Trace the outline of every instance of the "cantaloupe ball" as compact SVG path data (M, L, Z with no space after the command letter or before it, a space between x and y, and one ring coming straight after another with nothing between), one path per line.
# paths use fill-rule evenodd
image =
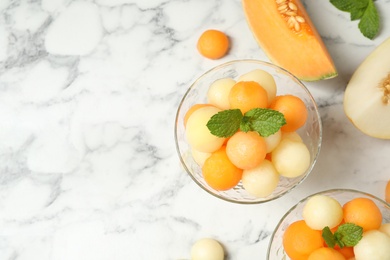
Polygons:
M379 231L380 231L384 233L385 233L390 236L390 223L384 223L384 225L383 223L379 229Z
M377 230L370 230L363 233L363 237L358 243L358 244L354 246L355 259L358 260L380 260L378 259L385 260L390 260L390 236Z
M311 228L317 230L321 230L325 227L333 228L340 224L343 218L343 211L342 207L339 202L335 199L331 197L323 195L316 195L310 198L309 198L304 207L302 215L307 225Z
M209 238L204 238L199 240L194 243L191 249L191 260L223 260L224 258L224 250L220 243L217 240Z
M256 69L240 76L237 81L254 81L258 83L266 90L268 98L268 104L272 104L271 103L275 97L277 92L277 89L275 81L272 75L269 73L265 71L260 69Z
M243 171L242 179L242 183L244 188L247 192L253 196L261 198L261 197L265 197L269 195L274 191L277 186L279 182L279 175L271 162L265 159L262 163L254 168L247 170Z
M237 82L231 78L223 78L215 81L211 84L207 93L208 104L209 103L223 110L225 110L230 109L230 105L228 96L231 88Z
M279 174L285 177L292 178L300 176L306 172L310 165L310 153L307 147L304 143L292 141L288 139L283 139L279 144L273 151L271 154L272 156L272 161L275 167Z
M303 142L302 138L301 137L297 132L293 131L294 132L282 132L282 134L281 139L283 140L284 139L288 139L292 141Z
M198 151L194 149L192 149L191 152L194 159L197 164L201 167L202 167L205 161L209 156L210 158L211 153L203 152Z
M280 142L281 140L282 134L281 130L278 130L277 132L267 137L264 137L265 143L266 141L266 145L267 151L265 152L269 153L273 151L277 146Z
M224 144L225 138L221 138L213 135L207 127L207 123L211 117L221 111L221 110L213 106L207 106L198 109L192 113L192 114L188 119L186 127L186 135L188 142L192 148L198 151L202 152L209 153L213 152L217 150Z

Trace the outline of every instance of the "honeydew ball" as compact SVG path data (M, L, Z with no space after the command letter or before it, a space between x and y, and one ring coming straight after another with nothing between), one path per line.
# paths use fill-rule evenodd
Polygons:
M207 95L208 103L209 103L223 110L231 109L230 108L229 98L228 98L230 90L236 82L236 81L231 78L223 78L215 81L211 84L208 90Z
M191 260L223 260L224 258L224 252L223 248L219 242L213 239L209 238L204 238L199 240L194 243L191 249Z
M280 143L282 135L281 130L280 130L275 133L267 137L264 137L264 139L266 143L266 153L269 153L273 151L277 146Z
M316 195L310 198L309 198L303 209L303 217L307 225L311 228L317 230L321 230L325 227L333 228L340 224L343 218L343 211L342 207L339 202L335 199L331 197L323 195Z
M358 244L354 246L355 260L368 260L375 259L390 260L390 236L377 230L370 230L363 233L363 237L358 243Z
M300 176L306 172L310 165L310 153L307 147L304 143L292 141L288 139L283 139L279 144L272 152L272 161L276 169L280 175L288 178L292 178Z
M282 134L281 139L283 140L284 139L288 139L292 141L300 142L304 142L303 141L301 137L297 132L293 131L294 132L282 132Z
M380 231L390 236L390 223L384 223L384 225L383 223L379 229L379 231Z
M214 135L210 133L210 131L207 127L207 123L211 117L221 111L221 110L213 106L205 106L194 111L188 119L186 127L186 136L191 148L201 152L210 153L215 151L219 149L223 144L226 138L221 138Z
M276 96L277 90L276 84L274 79L272 75L269 73L265 71L260 69L256 69L256 70L251 71L240 76L237 81L253 81L258 83L266 90L268 98L268 104L270 104Z
M194 149L191 150L191 151L193 158L198 165L202 167L205 161L209 156L210 158L211 153L203 152L198 151Z
M265 159L264 161L254 168L247 170L243 171L242 179L242 183L245 190L251 195L260 198L265 197L269 195L274 191L277 186L279 182L279 175L271 162Z

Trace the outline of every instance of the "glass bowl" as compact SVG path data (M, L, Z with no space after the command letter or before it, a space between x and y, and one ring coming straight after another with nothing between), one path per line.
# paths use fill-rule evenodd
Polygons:
M374 201L380 209L382 213L383 217L383 222L386 223L390 222L390 204L389 204L375 196L364 192L351 189L332 189L330 190L322 191L311 195L303 199L294 206L285 214L277 225L270 239L267 255L267 259L271 260L286 260L290 259L285 253L283 247L282 241L284 232L290 224L298 220L303 220L302 212L305 205L308 199L316 195L324 195L329 196L335 199L342 205L354 198L361 197L368 198Z
M224 200L237 203L248 204L263 203L281 197L298 185L309 175L315 164L320 151L322 136L322 125L317 105L311 94L301 81L287 71L270 63L254 60L238 60L228 62L211 69L202 75L189 87L181 101L177 111L175 123L175 139L177 151L184 168L194 181L203 189L212 195ZM201 168L195 161L192 156L191 149L186 139L183 121L185 115L189 108L195 104L207 102L207 92L209 87L215 80L228 77L235 79L239 76L256 69L261 69L271 74L274 78L277 88L277 95L290 94L297 96L303 100L308 110L308 117L305 125L297 131L310 151L311 162L306 172L300 176L295 178L287 178L281 177L277 188L268 197L257 198L248 194L240 182L235 188L225 191L218 191L210 187L203 178Z

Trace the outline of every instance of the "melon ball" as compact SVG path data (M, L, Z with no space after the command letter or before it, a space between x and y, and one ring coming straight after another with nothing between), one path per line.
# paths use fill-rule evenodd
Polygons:
M343 209L339 202L335 199L331 197L323 195L314 195L313 197L309 198L303 209L303 217L307 225L311 228L317 230L321 230L325 227L333 228L340 224L343 218Z
M272 152L272 161L276 169L279 173L282 176L290 178L298 177L306 172L310 165L310 153L307 147L304 143L292 141L288 139L283 139L279 144Z
M264 161L254 168L247 170L243 171L242 179L242 183L245 190L251 195L259 198L268 196L274 191L277 186L279 182L279 175L271 162L265 159Z
M191 249L191 260L223 260L224 258L224 252L223 248L219 242L213 239L209 238L204 238L199 240L194 243Z
M231 109L230 108L229 98L228 98L230 90L236 82L236 81L230 78L223 78L215 81L211 84L208 90L207 95L208 103L209 103L223 110Z
M187 122L186 129L186 135L188 142L192 148L198 151L202 152L209 153L213 152L217 150L224 144L225 138L221 138L211 134L207 127L207 123L211 117L221 111L221 110L213 106L206 106L198 109L192 113Z
M384 233L385 233L390 236L390 223L384 223L384 225L383 223L379 229L379 231L380 231Z
M292 141L300 142L304 142L303 141L301 137L297 132L293 131L294 132L282 132L282 134L281 139L283 140L284 139L288 139Z
M195 161L198 165L202 167L205 161L209 156L210 158L211 153L203 152L198 151L194 149L192 149L192 155Z
M258 83L259 84L266 90L268 98L268 104L269 106L275 97L276 97L277 89L275 81L272 75L269 73L265 71L260 69L256 69L240 76L237 81L253 81Z
M377 230L370 230L363 233L363 237L354 248L355 258L357 260L368 260L375 259L390 260L390 236Z
M277 146L280 142L281 140L282 134L281 130L278 130L277 132L267 137L264 137L265 143L266 141L266 153L269 153L273 151Z

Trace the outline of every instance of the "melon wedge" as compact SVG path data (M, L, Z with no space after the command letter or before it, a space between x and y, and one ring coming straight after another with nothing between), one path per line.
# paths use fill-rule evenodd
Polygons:
M338 75L333 61L327 49L300 0L242 0L243 8L247 22L258 44L273 63L287 70L301 80L306 81L313 81L331 78Z
M358 129L367 135L382 139L390 139L390 38L388 38L369 54L356 70L347 85L344 95L344 102L343 102L345 114Z

